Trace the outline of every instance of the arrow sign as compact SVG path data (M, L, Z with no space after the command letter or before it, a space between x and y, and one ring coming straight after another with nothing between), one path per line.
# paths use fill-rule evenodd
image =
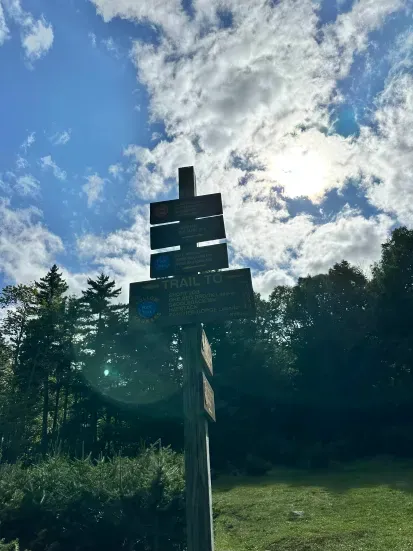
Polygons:
M151 203L150 206L150 224L158 224L212 216L219 215L223 213L221 193L191 197L190 198Z
M222 239L226 239L225 227L222 215L212 217L199 219L177 223L158 226L154 226L150 228L150 241L151 249L158 249L171 247L200 242Z
M204 374L202 374L203 385L204 409L207 414L212 421L216 422L214 392L211 386L206 378Z
M212 377L213 373L212 351L205 332L206 331L202 330L201 347L201 353L204 363L205 366L208 370Z

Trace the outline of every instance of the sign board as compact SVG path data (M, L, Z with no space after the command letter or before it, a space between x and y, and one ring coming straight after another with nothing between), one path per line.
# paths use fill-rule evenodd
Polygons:
M152 225L198 218L220 215L223 213L221 193L192 197L191 198L172 200L169 201L150 203L150 223Z
M177 275L224 268L228 268L228 255L227 244L221 244L202 247L187 251L183 250L152 254L150 266L150 278L156 278Z
M154 323L160 326L182 325L200 322L216 322L233 319L255 317L255 308L250 269L249 268L207 273L139 282L130 284L129 303L129 316L131 328Z
M186 244L195 243L226 238L225 227L222 215L207 218L203 218L176 223L150 227L150 239L151 249L157 249L178 246Z
M205 332L206 331L202 330L201 347L201 354L205 365L211 375L213 375L212 351Z
M203 400L204 404L203 404L205 412L206 412L212 421L216 422L215 408L214 393L212 388L204 374L202 374L203 384Z

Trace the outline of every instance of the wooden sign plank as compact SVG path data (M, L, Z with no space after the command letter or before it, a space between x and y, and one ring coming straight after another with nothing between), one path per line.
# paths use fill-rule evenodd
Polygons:
M210 345L205 332L206 331L202 330L201 343L201 353L203 360L205 366L209 372L211 376L213 375L213 371L212 352Z
M200 247L193 250L183 250L152 254L150 266L150 277L155 278L213 270L224 268L228 268L228 255L227 244L222 244Z
M184 325L201 322L217 322L231 319L255 317L255 307L250 268L199 274L134 283L130 283L129 304L129 316L131 328L154 323L160 326Z
M150 224L161 224L165 223L218 215L223 213L221 193L196 196L189 198L150 203Z
M203 404L204 410L207 414L210 419L214 422L216 422L215 405L214 396L214 392L212 388L204 374L202 374L203 392Z
M151 249L157 249L177 246L226 238L223 215L206 218L203 218L176 223L158 226L154 226L150 228L150 241Z

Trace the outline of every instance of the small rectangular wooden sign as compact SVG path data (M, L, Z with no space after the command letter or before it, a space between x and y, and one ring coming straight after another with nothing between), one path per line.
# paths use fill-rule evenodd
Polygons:
M150 206L150 223L152 225L185 220L219 215L223 213L221 194L216 192L215 194L204 195L187 198L151 203Z
M150 245L152 250L177 246L194 243L216 240L226 238L223 215L186 221L176 223L150 227Z
M211 375L213 375L213 370L212 351L208 340L206 334L204 330L202 330L201 345L201 352L204 363L205 366Z
M151 254L150 273L151 278L167 277L168 276L193 273L224 268L228 268L228 256L227 243L201 247L188 251L182 250Z
M204 374L202 374L203 388L203 396L204 410L212 421L216 422L215 405L214 396L214 392L212 388Z

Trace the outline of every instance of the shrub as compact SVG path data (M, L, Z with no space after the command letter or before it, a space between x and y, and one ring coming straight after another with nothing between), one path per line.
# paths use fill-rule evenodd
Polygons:
M22 549L28 548L34 551L109 551L124 549L132 551L146 551L150 549L166 551L184 549L184 482L182 457L167 448L156 450L152 448L142 452L138 457L133 459L118 457L112 460L103 459L94 464L91 460L73 460L63 457L52 457L36 465L25 468L20 464L0 466L0 516L1 536L8 541L18 538Z

